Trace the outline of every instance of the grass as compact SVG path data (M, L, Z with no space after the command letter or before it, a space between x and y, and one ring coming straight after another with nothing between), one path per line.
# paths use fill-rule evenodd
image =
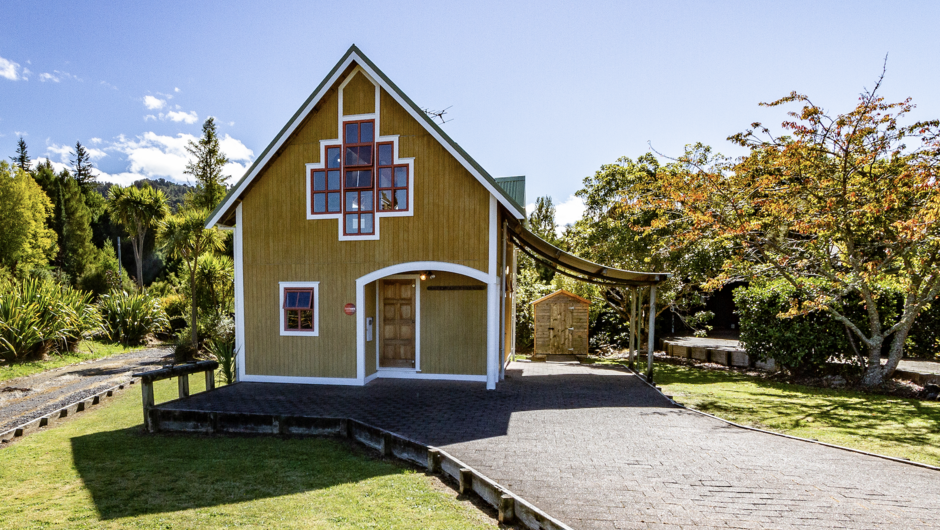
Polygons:
M79 344L77 351L51 355L47 361L33 361L9 363L4 361L0 361L0 382L25 376L32 375L53 369L85 361L103 358L143 349L146 346L134 346L126 349L118 343L112 343L96 341L84 341Z
M667 364L656 364L654 379L666 394L687 406L733 422L777 432L933 465L940 466L940 403L868 394L850 390L824 389L772 381L734 371L711 370Z
M389 461L378 460L335 439L286 439L271 437L212 437L173 435L146 435L141 432L140 388L136 386L63 424L28 436L0 451L0 528L228 528L420 528L435 529L496 528L496 523L434 478ZM157 403L175 398L176 382L172 379L155 384ZM202 377L191 377L193 392L201 389Z

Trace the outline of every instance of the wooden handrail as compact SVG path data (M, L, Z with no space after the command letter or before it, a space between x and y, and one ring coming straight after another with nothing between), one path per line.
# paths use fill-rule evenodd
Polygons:
M215 386L214 371L220 366L217 361L208 360L175 365L165 366L160 369L133 374L134 377L139 377L141 381L143 412L145 430L153 432L149 411L155 404L154 399L153 382L178 376L178 390L180 399L190 396L189 383L189 375L197 373L204 372L205 376L206 391L213 390Z

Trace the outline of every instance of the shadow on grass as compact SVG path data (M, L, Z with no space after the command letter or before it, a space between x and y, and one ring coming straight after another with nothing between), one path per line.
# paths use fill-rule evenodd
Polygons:
M71 439L74 463L101 517L106 520L138 515L169 512L282 496L362 481L374 477L401 473L403 469L389 462L373 460L355 453L338 441L326 439L290 439L251 437L148 436L140 434L139 427L91 434Z

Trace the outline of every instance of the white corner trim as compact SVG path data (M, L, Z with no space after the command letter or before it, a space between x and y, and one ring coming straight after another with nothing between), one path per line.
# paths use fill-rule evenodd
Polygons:
M498 348L499 343L498 336L499 289L497 263L498 231L497 198L491 193L490 197L489 220L489 243L488 247L489 257L487 282L487 361L486 386L488 390L495 389L499 371Z
M235 326L236 370L236 381L244 381L245 373L245 341L244 288L243 239L243 215L242 206L240 202L236 207L236 220L233 239L235 299Z
M377 372L376 372L365 377L364 382L363 384L367 384L372 381L379 377Z
M279 330L281 336L288 336L311 337L319 335L319 318L320 314L319 305L319 281L309 282L310 281L294 282L279 282L279 302L278 307L280 316L279 319ZM313 331L293 331L285 330L284 299L285 290L291 288L313 288L313 299L312 303L314 320L314 327Z
M284 144L335 83L339 77L351 63L356 62L358 68L364 72L377 87L377 105L379 101L379 86L388 93L434 138L506 208L519 219L525 218L525 214L512 205L480 172L432 127L406 102L398 91L387 84L368 65L357 52L352 52L326 81L321 88L310 100L293 121L289 122L283 133L266 153L263 159L258 162L212 218L208 220L206 226L210 227L218 223L221 217L244 192L250 184L276 155ZM342 120L341 108L339 116Z

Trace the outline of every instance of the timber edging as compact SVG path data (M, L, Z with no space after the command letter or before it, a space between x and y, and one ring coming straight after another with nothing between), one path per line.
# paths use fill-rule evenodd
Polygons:
M24 436L37 431L41 428L50 427L61 420L87 410L91 407L99 404L102 400L113 397L114 393L135 383L134 378L125 383L119 384L86 398L81 399L60 408L50 413L15 427L0 434L0 444L6 444Z
M429 472L446 476L458 484L459 493L464 494L472 491L487 503L497 509L499 523L519 523L532 530L572 530L569 526L547 514L532 504L445 451L350 418L292 416L269 414L215 412L196 410L151 408L149 412L150 432L174 432L208 434L257 434L303 436L334 436L347 438L373 449L385 457L393 457L425 469Z

